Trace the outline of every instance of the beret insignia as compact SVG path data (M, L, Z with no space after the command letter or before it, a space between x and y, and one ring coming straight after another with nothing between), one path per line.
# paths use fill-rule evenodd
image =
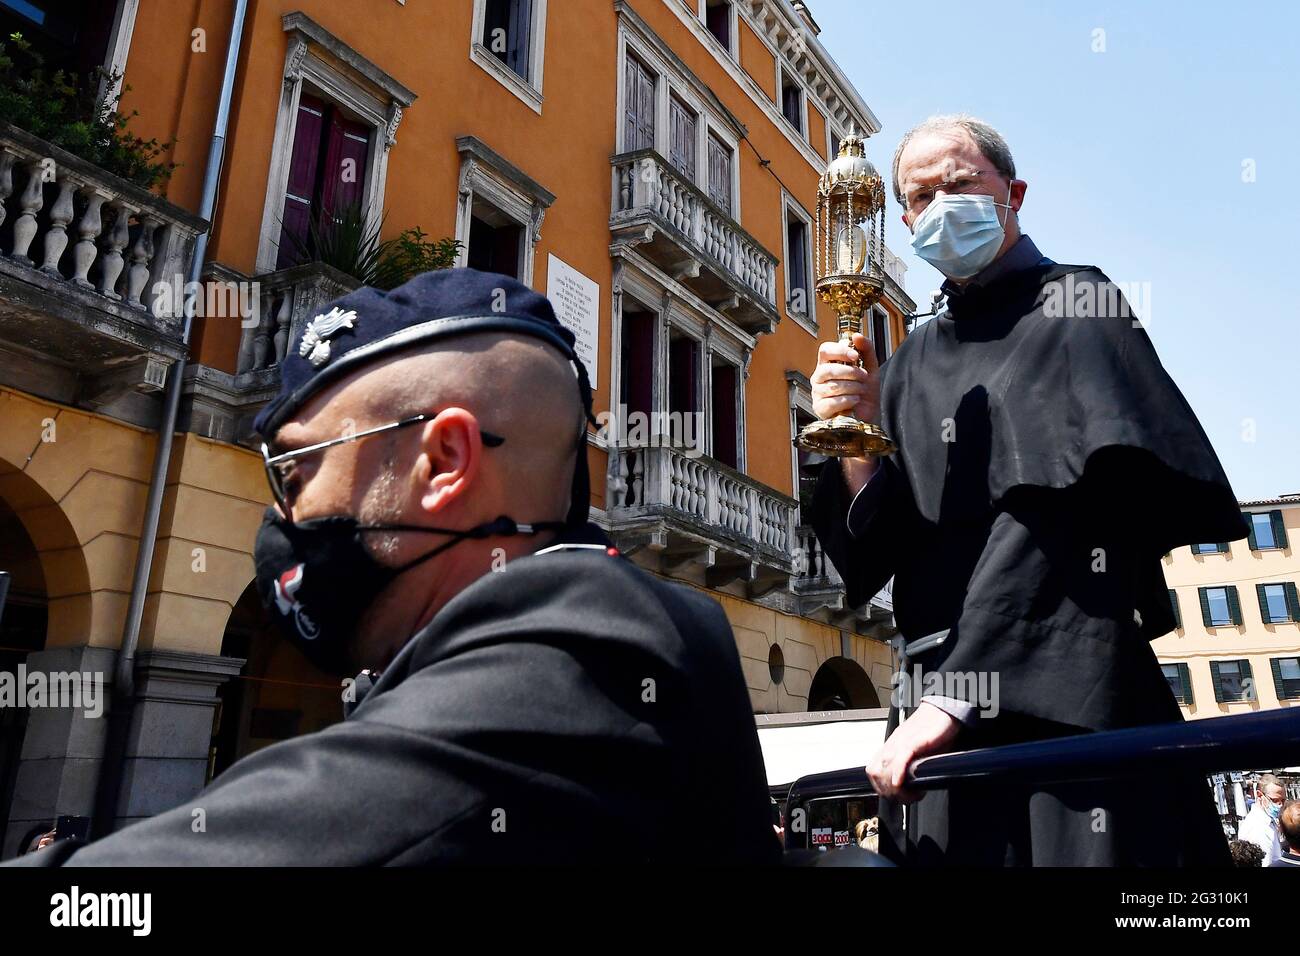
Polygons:
M344 311L335 306L330 312L316 316L310 320L301 340L299 354L309 360L313 366L319 368L330 360L331 347L328 338L344 328L353 329L357 316L355 311Z

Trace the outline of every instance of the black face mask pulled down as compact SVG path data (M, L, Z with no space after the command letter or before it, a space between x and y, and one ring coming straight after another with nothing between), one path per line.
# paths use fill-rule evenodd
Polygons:
M382 591L402 573L468 539L539 533L566 528L564 522L542 522L523 526L505 516L464 531L412 525L362 525L352 516L329 516L291 523L272 507L267 509L254 548L257 586L262 599L284 634L319 669L339 677L353 675L357 663L350 658L350 646L362 616ZM414 532L450 535L450 540L398 567L382 565L370 554L363 540L364 532Z

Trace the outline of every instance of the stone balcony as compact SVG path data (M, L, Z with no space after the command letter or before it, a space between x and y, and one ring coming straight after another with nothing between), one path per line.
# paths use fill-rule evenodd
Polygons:
M0 125L0 380L68 404L97 408L134 392L156 392L164 386L169 365L183 353L183 292L195 239L209 227L204 220L65 151L12 126Z
M222 265L211 265L203 275L208 300L231 302L236 294L244 295L247 314L241 317L241 332L235 373L207 366L191 366L186 373L185 386L187 418L183 423L184 428L219 440L247 444L253 441L251 424L258 411L275 395L279 387L279 366L290 343L306 322L323 310L325 305L360 286L358 280L322 263L306 263L252 278Z
M651 148L612 156L613 194L610 227L616 240L631 244L664 271L751 334L771 333L778 322L775 272L777 259L700 189Z
M846 593L843 580L825 553L811 527L800 525L795 530L797 545L794 555L794 570L789 589L793 597L792 610L802 616L824 621L839 627L858 630L875 625L892 626L892 596L888 587L860 608L854 609L846 606Z
M611 536L620 549L644 566L718 589L739 582L746 596L758 596L787 586L794 571L796 501L709 457L678 447L635 447L623 445L610 447L610 478L606 509Z

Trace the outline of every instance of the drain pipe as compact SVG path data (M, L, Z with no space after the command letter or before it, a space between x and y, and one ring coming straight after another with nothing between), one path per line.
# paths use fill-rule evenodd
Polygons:
M114 670L113 695L105 752L97 789L94 835L98 837L109 833L115 816L124 769L126 740L134 703L134 665L158 532L187 362L184 353L169 369L155 455L121 646ZM195 309L195 294L206 257L226 143L228 123L248 0L236 0L216 117L204 177L199 216L210 224L196 239L189 268L183 320L182 344L188 352Z

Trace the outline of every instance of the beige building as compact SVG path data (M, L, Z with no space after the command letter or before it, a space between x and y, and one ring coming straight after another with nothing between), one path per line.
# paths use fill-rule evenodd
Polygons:
M1300 563L1295 547L1300 538L1300 493L1272 499L1241 502L1242 511L1251 526L1250 538L1227 543L1205 543L1177 549L1164 558L1165 574L1179 625L1152 644L1187 718L1204 718L1294 705L1300 701L1300 603L1297 599Z

